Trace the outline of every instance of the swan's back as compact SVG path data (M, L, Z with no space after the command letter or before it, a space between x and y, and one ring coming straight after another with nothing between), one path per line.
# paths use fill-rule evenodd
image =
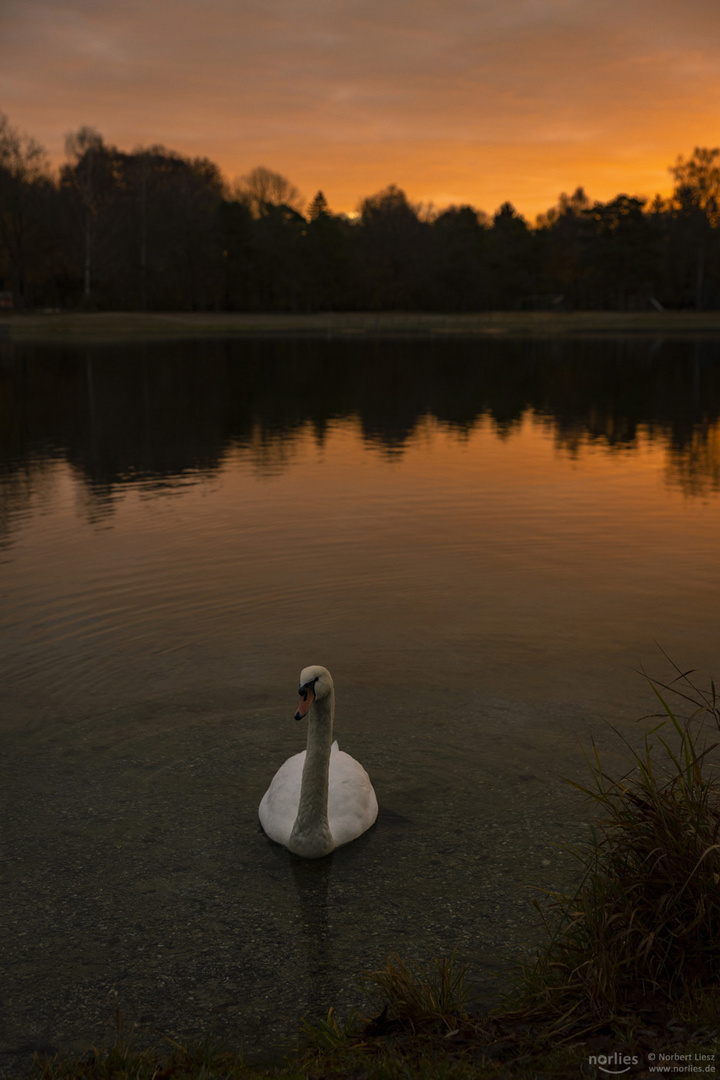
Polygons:
M285 761L275 775L260 804L258 814L263 829L271 839L286 846L288 842L298 810L302 771L307 751L303 750Z
M376 796L368 775L362 765L348 754L338 749L338 745L334 742L330 759L328 805L328 819L330 830L336 845L340 846L351 841L359 836L374 824L378 811Z
M367 772L355 759L338 748L338 743L333 742L329 762L328 811L328 824L336 847L350 842L370 828L377 818L378 809L376 797ZM262 800L259 809L259 820L267 835L277 842L287 846L298 812L303 768L307 751L303 751L288 759L277 772Z

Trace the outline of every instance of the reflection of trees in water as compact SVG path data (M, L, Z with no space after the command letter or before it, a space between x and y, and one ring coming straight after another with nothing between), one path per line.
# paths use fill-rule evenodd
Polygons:
M711 424L704 423L698 424L689 443L680 448L671 445L667 456L666 471L666 481L673 486L679 486L689 496L703 496L712 491L720 491L720 423L716 422Z
M280 475L294 458L297 447L308 431L309 427L308 423L296 423L288 430L282 433L267 430L260 424L256 424L248 438L237 441L237 448L252 461L255 471L264 476Z
M7 545L9 536L14 532L23 519L40 500L52 491L54 480L50 464L46 459L37 458L27 461L14 462L12 468L0 469L0 550Z
M99 511L111 506L113 492L127 480L152 485L182 482L183 477L215 472L231 448L241 451L264 474L282 471L291 462L309 427L321 446L333 422L354 418L365 441L392 455L400 454L430 416L463 438L483 419L489 419L498 437L511 437L529 411L551 429L560 448L575 455L590 440L612 449L634 447L640 438L661 438L669 449L668 477L691 493L718 485L718 451L715 424L720 414L719 343L710 341L657 343L628 339L604 341L365 341L263 340L226 342L194 342L86 349L26 347L4 355L0 373L0 449L11 503L22 502L22 471L52 450L66 459L83 480Z

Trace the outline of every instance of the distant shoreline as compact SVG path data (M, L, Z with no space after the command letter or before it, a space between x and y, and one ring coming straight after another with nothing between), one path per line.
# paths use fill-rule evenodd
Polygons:
M0 342L91 344L215 338L274 337L337 338L341 340L395 338L430 338L441 339L509 337L520 338L585 338L614 336L692 338L720 337L720 312L598 312L490 312L459 314L402 312L260 313L151 313L128 312L0 314Z

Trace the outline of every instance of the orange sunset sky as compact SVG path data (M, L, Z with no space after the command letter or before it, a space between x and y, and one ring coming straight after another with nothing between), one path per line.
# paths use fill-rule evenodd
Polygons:
M286 175L309 200L321 187L333 211L354 211L360 199L394 182L414 201L442 205L467 202L491 214L507 198L530 220L556 202L559 193L583 185L591 198L605 200L621 193L649 196L670 191L668 168L679 154L720 143L720 0L0 0L0 107L13 125L43 143L55 165L62 161L64 134L88 124L122 150L159 143L186 155L211 157L230 181L261 164Z

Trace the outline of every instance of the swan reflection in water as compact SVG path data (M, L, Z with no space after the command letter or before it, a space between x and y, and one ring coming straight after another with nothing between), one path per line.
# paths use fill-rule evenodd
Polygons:
M260 804L259 817L263 829L271 839L287 847L291 852L306 858L319 858L357 838L374 824L378 811L376 796L366 771L356 760L338 748L337 742L332 740L335 703L334 685L329 670L313 664L301 671L299 691L302 700L295 714L296 721L308 715L307 749L288 759L277 772Z

